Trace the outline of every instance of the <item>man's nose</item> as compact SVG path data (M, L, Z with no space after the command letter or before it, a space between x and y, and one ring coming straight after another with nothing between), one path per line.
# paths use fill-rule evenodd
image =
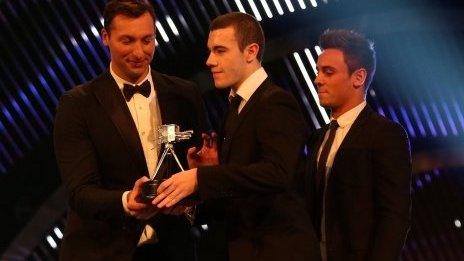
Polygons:
M132 53L136 58L140 59L142 58L144 53L143 46L141 43L136 43L134 46L133 52Z
M206 65L209 67L213 67L217 65L217 63L213 56L215 56L211 53L210 53L207 60L206 61Z
M318 88L321 84L322 85L321 79L319 74L317 75L316 76L316 77L314 81L314 83Z

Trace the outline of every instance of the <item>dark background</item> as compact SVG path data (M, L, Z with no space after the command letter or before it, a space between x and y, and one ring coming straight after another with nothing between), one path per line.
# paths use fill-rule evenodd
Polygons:
M245 12L256 15L249 3L255 3L267 38L264 66L273 80L296 96L310 125L315 129L324 124L324 118L309 90L315 77L309 58L317 59L316 45L319 34L328 28L345 28L360 31L375 42L378 60L377 72L367 101L380 113L402 124L409 134L413 156L413 222L402 256L403 260L464 260L464 235L460 224L464 221L464 75L464 1L407 0L375 1L288 0L294 7L293 13L284 0L227 1L223 0L161 0L153 1L159 22L170 41L165 41L158 26L158 42L153 67L159 71L193 80L203 92L213 126L217 126L223 104L217 98L219 94L213 88L205 65L206 53L205 42L210 21L219 14L239 10L237 3L242 3ZM102 27L101 14L105 0L83 0L79 1L59 0L0 0L0 237L0 251L5 253L3 259L18 257L34 260L55 259L60 239L58 230L62 232L66 205L54 157L51 137L55 108L62 93L76 85L92 79L107 68L108 53L101 43L98 34ZM267 3L273 16L269 18L266 14L263 3ZM169 26L168 17L173 20L179 35ZM279 16L276 2L281 4L283 14ZM53 248L47 236L57 244L57 248ZM301 57L301 70L296 57Z

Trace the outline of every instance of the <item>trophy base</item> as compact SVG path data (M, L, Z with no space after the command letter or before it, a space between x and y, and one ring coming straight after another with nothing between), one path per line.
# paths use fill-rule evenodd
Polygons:
M151 180L146 182L142 184L141 194L140 196L140 200L144 202L151 202L157 195L157 191L159 184L160 186L161 181L157 179L153 180Z

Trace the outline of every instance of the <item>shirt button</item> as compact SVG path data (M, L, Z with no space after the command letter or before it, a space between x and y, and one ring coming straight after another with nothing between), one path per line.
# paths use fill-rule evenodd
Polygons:
M139 106L139 109L142 110L142 108L143 107Z
M145 131L141 131L143 132L140 134L145 135Z

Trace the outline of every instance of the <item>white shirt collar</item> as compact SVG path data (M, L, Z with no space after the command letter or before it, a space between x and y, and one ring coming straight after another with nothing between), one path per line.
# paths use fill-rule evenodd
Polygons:
M341 115L336 119L339 126L339 127L343 128L352 124L354 124L353 123L361 112L365 107L367 105L366 101L364 101L360 103L360 104L346 112ZM335 118L331 117L331 121L332 120Z
M116 82L121 91L124 85L125 84L129 84L134 85L134 84L127 81L117 75L114 71L112 67L112 63L110 63L110 72L112 76ZM147 80L149 81L151 86L152 91L151 93L153 92L153 82L151 72L151 68L149 64L149 70L147 76L137 83L138 84L140 84ZM151 96L151 94L149 95Z
M254 72L238 87L237 92L231 89L230 93L229 94L229 99L237 94L238 95L246 102L250 99L253 94L261 84L265 81L268 76L266 72L263 67L261 67Z

